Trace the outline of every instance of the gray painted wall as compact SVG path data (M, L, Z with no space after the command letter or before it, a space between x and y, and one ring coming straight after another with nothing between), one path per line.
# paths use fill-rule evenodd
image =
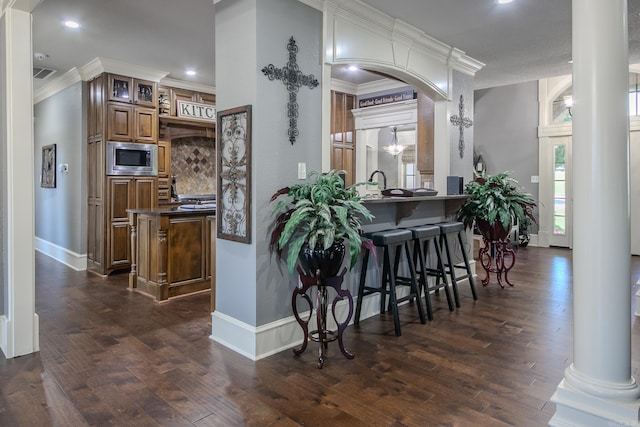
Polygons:
M249 324L259 326L291 315L290 297L297 280L269 252L268 248L272 206L268 200L277 189L297 182L297 164L305 161L308 171L319 171L321 167L321 85L314 89L300 88L297 101L299 105L298 127L300 134L296 143L292 147L287 138L288 121L286 107L289 95L281 81L269 81L260 71L267 64L283 67L288 59L287 44L290 37L294 37L298 46L297 63L303 74L313 74L321 81L321 55L322 13L295 0L236 0L216 3L216 39L234 39L234 43L219 44L216 53L217 111L252 103L252 196L251 200L252 222L252 244L245 244L217 239L217 311Z
M537 176L539 172L537 127L538 123L538 88L537 81L475 91L475 112L474 135L475 146L477 153L482 155L487 167L487 174L494 174L506 171L512 171L511 176L515 178L526 191L531 193L537 201L539 197L538 184L531 183L531 176ZM537 225L533 223L531 231L537 234Z
M86 82L79 82L34 105L35 181L35 236L78 254L85 254L87 245L86 162L86 107L85 102ZM42 163L42 146L56 143L56 188L43 188L39 185ZM59 164L69 164L69 173L60 172Z
M0 296L0 315L5 315L8 311L6 305L8 301L8 279L5 265L6 265L8 253L7 243L4 237L8 231L8 225L6 216L7 206L7 196L6 192L7 186L5 160L7 157L7 136L6 132L7 126L7 101L6 94L8 93L6 85L6 52L5 43L0 43L0 192L0 222L1 226L0 241L0 285L1 289ZM6 34L6 19L4 15L0 18L0 34Z

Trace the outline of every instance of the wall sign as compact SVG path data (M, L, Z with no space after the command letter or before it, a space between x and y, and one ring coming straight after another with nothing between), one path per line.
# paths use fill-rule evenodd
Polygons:
M412 89L404 90L404 91L383 95L360 99L358 103L359 108L369 107L374 106L387 104L396 102L400 102L415 99L416 95Z
M179 117L203 120L214 122L216 121L216 110L214 106L207 104L196 103L187 101L182 101L178 100L177 103L177 116Z

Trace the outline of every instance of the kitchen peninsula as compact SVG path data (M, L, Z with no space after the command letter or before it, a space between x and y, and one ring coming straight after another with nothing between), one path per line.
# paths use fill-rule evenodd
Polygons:
M146 209L128 209L131 233L131 244L132 264L129 276L129 288L151 296L158 302L166 301L171 298L210 289L214 292L212 276L213 257L215 253L215 234L212 222L215 217L215 207L204 205L182 205L182 207L166 207Z
M363 202L375 217L371 224L364 224L365 231L370 232L399 227L408 227L440 222L454 219L457 210L467 196L463 195L436 195L434 196L399 197L380 197L364 198Z

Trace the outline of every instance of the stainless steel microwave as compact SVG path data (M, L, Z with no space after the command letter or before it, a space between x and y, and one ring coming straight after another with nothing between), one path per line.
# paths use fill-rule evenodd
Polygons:
M106 152L107 170L107 175L113 175L156 176L158 173L158 160L157 145L153 144L116 142L108 140Z

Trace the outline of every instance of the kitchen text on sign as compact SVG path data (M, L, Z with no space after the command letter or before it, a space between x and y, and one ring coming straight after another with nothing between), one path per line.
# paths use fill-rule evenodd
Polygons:
M177 116L179 117L188 118L211 121L215 121L216 115L215 107L211 105L205 104L196 103L185 101L177 101Z

